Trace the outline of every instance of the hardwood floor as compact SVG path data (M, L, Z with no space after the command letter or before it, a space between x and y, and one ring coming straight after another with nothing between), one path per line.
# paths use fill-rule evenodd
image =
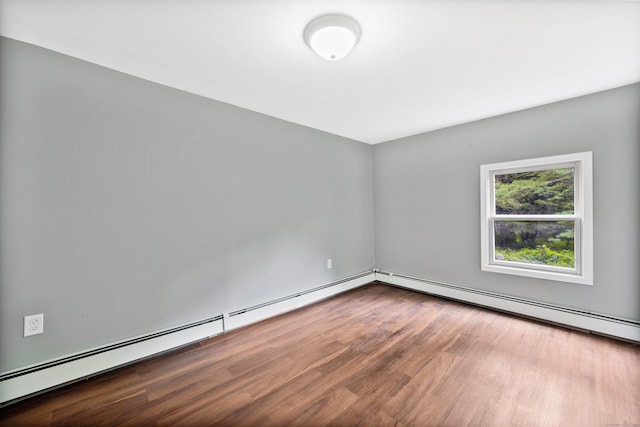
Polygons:
M181 426L217 425L224 426L469 426L640 426L640 346L560 328L379 284L371 284L317 304L189 346L179 351L146 361L1 409L0 426L76 426L80 425Z

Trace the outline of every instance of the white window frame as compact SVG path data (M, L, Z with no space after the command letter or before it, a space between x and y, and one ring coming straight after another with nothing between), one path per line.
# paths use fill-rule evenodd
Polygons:
M592 173L592 152L578 153L482 165L480 169L481 191L481 269L484 271L522 276L587 285L593 285L593 196ZM575 167L574 184L574 215L500 215L495 213L495 175L561 168ZM516 262L495 259L495 239L494 224L496 220L527 221L574 221L574 247L575 263L574 268L569 268Z

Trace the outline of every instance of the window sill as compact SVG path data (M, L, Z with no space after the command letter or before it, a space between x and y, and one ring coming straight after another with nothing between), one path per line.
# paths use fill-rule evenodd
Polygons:
M502 265L484 264L481 269L484 271L496 273L515 275L533 278L571 283L592 286L593 284L593 278L589 275L584 275L551 271L528 269L523 268L506 266Z

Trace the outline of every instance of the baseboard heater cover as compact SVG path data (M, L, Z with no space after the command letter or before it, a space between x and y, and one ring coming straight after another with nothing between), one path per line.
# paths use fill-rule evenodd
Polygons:
M468 303L554 323L586 331L618 338L628 341L640 342L640 322L632 320L559 306L551 304L455 285L378 270L375 270L376 280L387 284Z
M0 374L0 408L28 397L151 357L155 356L222 333L226 330L233 329L275 316L369 283L376 279L372 270L299 293L255 306L180 326L137 337L64 357L6 372Z
M262 304L230 312L224 319L225 330L229 330L234 329L291 311L296 309L330 297L337 294L362 286L375 280L375 276L373 271L367 271L335 282L298 293Z
M0 407L15 400L93 376L182 346L222 333L222 315L137 337L50 361L7 372L0 376Z

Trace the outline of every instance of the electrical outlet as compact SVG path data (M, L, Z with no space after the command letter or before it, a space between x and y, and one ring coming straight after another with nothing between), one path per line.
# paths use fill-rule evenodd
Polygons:
M332 267L332 259L327 259L327 269L331 269Z
M43 326L44 321L43 314L38 314L36 315L24 316L24 337L30 336L32 335L43 334L44 331Z

